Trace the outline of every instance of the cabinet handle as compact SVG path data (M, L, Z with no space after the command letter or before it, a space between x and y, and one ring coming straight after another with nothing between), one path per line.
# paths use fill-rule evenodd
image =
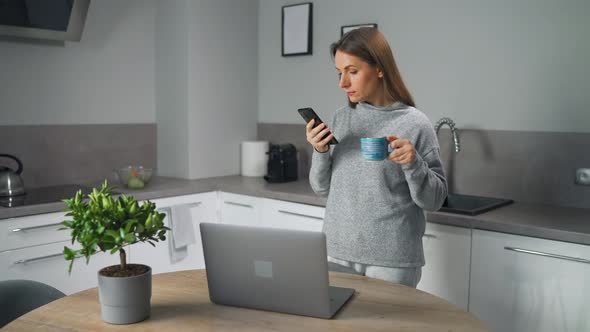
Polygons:
M238 206L250 208L253 208L253 206L246 204L239 203L228 201L224 201L225 204L233 205Z
M323 218L314 216L297 213L284 210L278 210L278 212L285 214L302 217L314 219L319 220L324 220Z
M427 233L426 233L422 236L426 238L431 238L436 239L437 237L435 235Z
M541 256L555 258L565 260L573 261L583 263L590 264L590 260L574 257L566 256L555 254L540 252L531 250L505 246L504 249L507 250L523 253Z
M201 205L202 202L191 202L193 203L179 204L173 206L182 206L186 205L190 207L196 207L200 205ZM162 212L169 212L171 208L172 207L161 207L163 208L158 208L157 211Z
M11 230L13 233L30 231L31 230L35 230L45 228L53 227L58 226L63 224L60 222L58 223L49 224L36 226L21 228L16 228Z
M54 258L62 256L63 258L63 253L59 253L55 254L44 256L34 258L24 259L13 262L14 265L21 264L25 264L47 259Z

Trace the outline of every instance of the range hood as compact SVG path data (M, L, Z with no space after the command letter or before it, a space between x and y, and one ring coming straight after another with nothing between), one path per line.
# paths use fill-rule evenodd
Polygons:
M18 38L48 40L71 41L80 41L85 22L90 0L0 0L0 38L11 39Z

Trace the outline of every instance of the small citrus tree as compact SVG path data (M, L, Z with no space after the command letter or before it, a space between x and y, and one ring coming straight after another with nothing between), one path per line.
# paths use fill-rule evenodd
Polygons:
M146 242L155 247L155 242L166 240L165 234L170 229L164 225L163 221L165 214L157 211L155 203L148 201L140 205L133 196L120 195L116 200L112 195L112 190L116 187L109 187L106 179L100 190L94 189L88 196L88 200L85 200L80 189L74 197L63 200L68 206L63 210L69 212L65 215L72 218L63 222L63 229L71 229L72 244L79 242L82 248L77 250L64 246L64 258L70 262L69 270L70 274L75 259L85 257L87 265L91 256L99 251L114 253L119 252L120 258L120 270L124 271L127 267L126 254L124 247L138 242Z

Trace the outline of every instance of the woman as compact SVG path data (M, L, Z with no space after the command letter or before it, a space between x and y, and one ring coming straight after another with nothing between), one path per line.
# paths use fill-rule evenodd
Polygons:
M416 287L420 279L424 258L422 243L425 225L425 210L432 211L440 208L447 194L447 185L440 158L438 142L432 124L424 114L418 110L398 71L392 52L383 34L374 28L359 28L349 32L330 46L339 78L339 86L347 93L349 105L336 110L330 129L322 124L313 129L314 121L310 121L306 127L307 140L314 148L309 178L312 189L318 194L328 196L324 221L324 231L327 237L328 259L332 270L359 274ZM384 161L367 161L361 156L360 141L361 137L386 137L393 150ZM331 146L327 144L335 134L340 144Z

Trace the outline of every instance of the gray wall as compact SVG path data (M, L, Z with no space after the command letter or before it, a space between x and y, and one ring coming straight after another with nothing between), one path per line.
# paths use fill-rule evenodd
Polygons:
M157 145L159 154L158 163L159 174L184 178L188 178L189 170L188 153L189 149L188 122L188 65L189 61L188 42L189 31L188 24L190 18L188 1L176 1L174 6L168 6L166 2L160 1L158 5L156 19L156 47L155 51L156 57L155 69L156 77L156 119L159 135Z
M189 135L190 169L189 178L199 178L240 173L240 142L256 139L257 129L258 97L257 93L258 71L258 0L199 0L196 5L193 0L190 42L191 57L189 63Z
M329 44L340 37L340 26L363 23L377 23L388 38L403 76L419 107L433 122L444 115L454 118L460 128L532 131L590 132L590 113L587 109L590 99L587 89L590 84L590 19L590 2L585 0L556 1L552 0L509 0L485 1L451 0L442 2L435 0L402 1L396 0L319 0L313 1L313 56L281 57L281 6L294 2L290 1L260 0L259 47L259 122L300 124L301 120L294 110L303 106L313 106L323 118L329 119L337 108L345 103L345 95L339 90L333 63L328 52Z
M88 155L72 153L97 144L83 142L89 125L97 125L92 132L126 130L121 124L157 124L157 160L158 174L186 178L198 178L239 173L239 149L241 141L255 139L257 120L258 0L237 1L233 0L123 1L101 0L91 2L81 43L56 43L0 40L0 125L12 140L24 143L15 145L8 141L0 145L0 152L9 152L23 158L27 165L37 165L52 157L66 156L72 167L87 163ZM111 167L143 162L153 166L156 149L152 144L142 144L155 150L140 158L125 158L122 147L138 146L125 140L117 141L112 137L129 137L123 134L102 138L101 152L107 146L112 146L112 153L120 161ZM19 151L26 146L41 146L54 143L50 135L56 132L56 127L68 131L69 145L54 145L49 155ZM27 167L31 179L28 184L47 184L39 177L68 180L51 172L58 167L39 169ZM155 126L149 126L136 139L156 140ZM103 176L103 168L92 174L92 179ZM70 181L78 181L81 176L72 176Z
M100 0L91 2L81 41L58 44L27 42L0 41L0 125L85 124L145 123L154 123L155 116L154 90L155 86L154 63L154 28L156 0Z
M257 41L258 1L212 0L189 1L182 0L173 2L161 2L158 9L156 41L157 108L156 115L160 135L158 140L159 162L159 174L193 179L233 174L239 174L239 149L241 141L255 139L257 127L257 65L258 55Z

